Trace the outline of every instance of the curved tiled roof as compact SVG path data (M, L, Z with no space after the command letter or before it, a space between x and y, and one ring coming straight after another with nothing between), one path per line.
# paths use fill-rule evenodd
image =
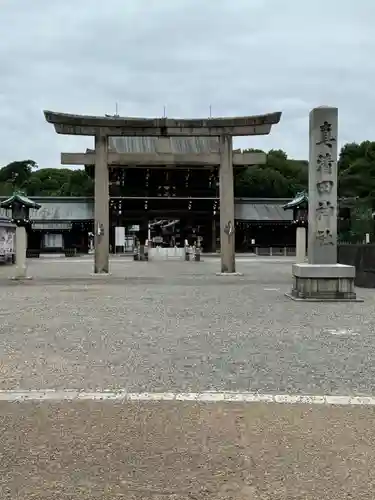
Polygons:
M295 198L283 206L284 210L286 210L296 208L300 205L304 203L308 203L308 194L304 191L296 194Z

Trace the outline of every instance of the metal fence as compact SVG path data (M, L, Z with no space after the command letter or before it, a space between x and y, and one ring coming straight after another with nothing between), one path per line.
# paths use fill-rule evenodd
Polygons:
M254 253L259 256L296 256L296 248L294 247L290 247L286 246L282 247L278 246L272 247L264 247L258 246L254 248Z

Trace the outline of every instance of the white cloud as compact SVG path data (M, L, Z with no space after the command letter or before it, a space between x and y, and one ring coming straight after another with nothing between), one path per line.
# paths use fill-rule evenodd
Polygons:
M371 0L313 0L125 0L32 0L3 0L1 4L0 26L2 37L0 48L0 123L1 133L0 166L16 159L32 158L42 166L59 166L60 151L80 151L93 144L92 139L58 136L44 120L42 109L89 114L114 113L116 101L122 115L161 116L165 104L168 116L190 117L208 116L210 104L214 115L243 115L283 110L283 119L268 137L238 139L235 145L283 149L292 157L307 158L308 136L308 112L312 107L323 104L338 105L340 112L340 136L342 142L371 139L375 136L373 91L375 80L375 37L373 30L375 19L375 3Z

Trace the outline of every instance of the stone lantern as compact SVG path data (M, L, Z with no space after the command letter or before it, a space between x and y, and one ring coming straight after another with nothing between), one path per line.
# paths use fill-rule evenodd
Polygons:
M23 192L15 192L12 196L0 204L1 207L11 211L11 219L16 225L16 274L14 279L30 279L27 275L26 260L27 238L26 228L31 225L29 213L31 208L38 210L41 206L28 198Z
M307 192L303 191L296 194L295 198L283 206L284 210L293 210L293 223L296 228L296 263L304 263L306 256L306 231L308 223L308 197Z

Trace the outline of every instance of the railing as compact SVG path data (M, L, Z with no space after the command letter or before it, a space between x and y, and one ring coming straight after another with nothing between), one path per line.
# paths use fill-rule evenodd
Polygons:
M155 247L148 249L148 260L185 260L185 249L178 247Z
M338 246L338 263L353 266L356 268L356 272L355 285L360 287L371 288L375 288L375 244L373 243L364 244L346 243L340 243Z
M258 256L296 256L296 248L294 247L283 246L269 247L256 246L254 250L254 253Z

